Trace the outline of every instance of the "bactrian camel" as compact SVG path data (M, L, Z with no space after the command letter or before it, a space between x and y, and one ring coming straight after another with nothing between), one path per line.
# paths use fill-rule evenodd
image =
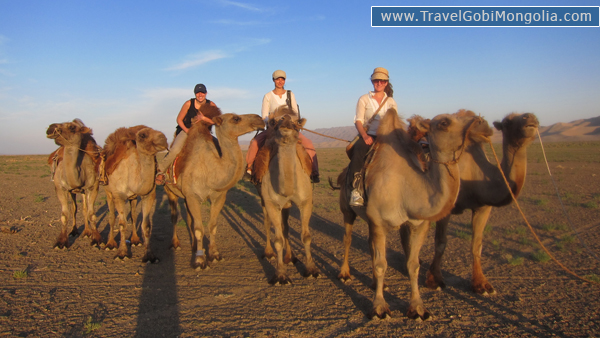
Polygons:
M221 260L221 255L218 250L216 242L216 230L217 218L226 200L226 192L240 180L244 172L245 164L238 141L238 137L244 134L264 128L264 122L259 115L251 114L242 115L232 114L226 114L220 115L220 110L216 107L208 105L201 111L205 116L213 120L218 141L218 147L215 143L205 122L196 123L190 128L186 142L176 161L175 171L176 183L165 185L171 208L171 218L174 228L173 232L172 247L179 248L179 242L175 227L178 215L177 210L177 204L178 198L184 198L186 207L192 240L192 267L204 269L208 266L208 261ZM211 205L208 227L210 234L208 256L203 245L204 231L201 215L201 205L206 199L210 200Z
M137 204L138 196L141 200L142 214L142 232L144 239L145 253L142 259L143 262L153 262L157 260L151 251L150 242L152 227L152 218L155 208L156 194L155 185L156 163L156 153L168 148L166 136L161 132L139 124L139 126L118 129L107 137L103 151L105 159L105 171L108 178L108 184L105 188L109 210L108 218L110 226L110 235L105 249L114 249L118 247L115 238L115 208L118 213L120 240L116 256L122 259L131 256L126 243L127 219L126 204L129 200L132 220L131 246L142 244L138 235L137 220Z
M91 236L91 245L99 245L102 240L96 226L96 218L94 210L94 205L98 192L99 183L98 178L98 168L100 161L100 149L92 136L92 130L85 126L81 120L76 119L71 122L51 124L47 130L46 134L48 138L54 139L59 148L49 156L48 162L53 168L53 179L56 192L61 205L61 219L62 225L61 232L56 241L54 247L65 248L69 246L67 230L67 224L70 213L72 221L71 236L76 236L78 232L76 221L77 206L76 201L76 194L81 192L85 226L82 236ZM68 202L71 201L72 208Z
M508 205L512 202L512 198L500 171L496 165L489 162L484 150L482 141L468 139L465 150L459 161L461 185L458 197L452 214L460 214L467 209L472 209L472 237L471 250L473 259L472 287L474 292L481 294L494 294L495 290L483 273L481 266L482 238L484 230L492 208ZM539 123L535 115L530 113L520 114L508 114L501 122L494 122L494 126L503 134L503 158L501 162L501 168L509 183L513 194L518 197L525 182L527 165L527 147L534 140ZM451 215L449 215L436 222L435 253L433 261L427 274L426 285L433 289L446 287L441 272L442 257L447 243L447 233L448 223Z
M416 119L418 130L428 133L431 160L425 172L417 159L421 148L409 135L405 130L405 126L394 109L390 109L386 113L377 132L378 137L372 159L365 172L365 185L366 207L349 207L346 188L343 184L340 198L346 229L350 228L357 214L368 222L370 247L373 263L373 273L375 288L375 295L370 315L382 318L391 313L383 297L385 273L387 269L386 250L386 233L390 230L398 230L402 226L411 228L407 257L407 266L411 288L411 294L407 316L413 319L427 320L432 316L425 308L421 299L417 282L419 269L419 252L424 240L430 221L435 221L447 215L452 208L457 197L460 183L457 160L462 152L465 138L488 135L492 132L486 121L480 118L443 114L430 120Z
M269 135L255 161L255 177L261 181L257 186L261 199L265 219L264 223L266 236L265 258L274 256L270 241L270 234L271 222L275 232L275 239L274 243L277 261L275 274L270 280L270 284L289 284L291 281L286 273L286 264L297 261L292 251L289 241L289 211L293 202L297 206L300 212L301 224L301 240L304 246L306 258L306 269L304 276L318 277L319 271L315 265L310 251L311 237L309 229L309 222L312 212L313 203L312 196L312 186L310 178L311 168L311 159L299 142L299 132L306 122L304 118L300 119L284 104L276 110L269 119Z

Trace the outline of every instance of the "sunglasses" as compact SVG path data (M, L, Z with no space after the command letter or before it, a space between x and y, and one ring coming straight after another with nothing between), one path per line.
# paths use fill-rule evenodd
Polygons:
M379 83L377 82L384 83L388 83L389 80L383 80L378 79L371 81L374 83Z

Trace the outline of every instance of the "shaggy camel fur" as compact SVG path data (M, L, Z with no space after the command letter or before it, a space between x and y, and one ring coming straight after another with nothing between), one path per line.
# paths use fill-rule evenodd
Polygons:
M465 150L459 161L461 184L459 195L452 214L460 214L467 209L472 209L472 229L473 233L471 247L473 262L472 287L474 292L481 294L494 294L495 290L484 275L481 266L482 239L484 230L492 208L504 206L511 203L512 199L501 173L496 164L489 163L483 148L483 143L468 139ZM502 171L506 176L514 195L518 196L525 182L527 163L527 147L534 140L539 123L534 114L526 113L524 114L511 114L507 116L500 122L494 122L494 126L503 133L503 158L501 162ZM442 258L447 242L447 228L451 214L436 222L435 249L434 259L427 274L426 284L429 288L436 289L445 287L441 271Z
M292 202L299 208L301 219L301 239L304 245L306 257L306 268L305 277L311 276L318 278L319 272L315 265L310 250L311 238L309 228L309 222L312 211L312 186L310 178L311 168L310 158L299 142L299 130L307 123L305 119L298 119L287 106L280 106L269 120L269 135L263 148L257 157L256 165L261 163L261 157L265 157L264 171L259 178L261 183L257 184L257 189L260 195L263 209L266 237L265 257L271 258L275 256L270 241L270 234L271 222L275 231L275 239L274 244L277 255L276 273L268 283L275 284L287 284L292 283L286 273L286 264L297 261L289 243L289 230L288 217ZM285 245L285 257L283 255Z
M62 228L54 247L65 248L69 246L67 231L67 220L71 213L72 225L71 236L76 236L78 232L75 215L77 211L76 194L81 192L84 216L85 229L82 235L91 237L91 245L99 245L102 240L96 226L96 218L94 210L94 205L98 192L98 167L100 160L100 149L92 136L92 130L85 126L81 120L77 119L70 122L51 124L47 130L46 134L48 138L52 139L61 147L49 156L48 163L55 168L53 179L56 192L61 205L61 216ZM72 203L72 208L69 204L69 199Z
M168 145L165 135L161 132L145 126L142 125L128 128L120 128L108 136L105 142L103 154L105 158L105 171L108 178L108 184L105 188L109 210L108 216L110 227L109 239L106 245L107 250L118 248L115 239L115 206L118 213L120 241L117 254L118 258L132 257L125 240L127 223L126 202L129 201L132 218L132 226L131 245L141 245L137 227L137 198L141 197L143 219L142 224L142 231L144 239L145 253L142 259L143 262L153 262L157 260L151 251L150 242L152 227L152 217L154 210L156 195L154 178L156 171L156 153L166 149Z
M208 127L204 122L196 123L190 128L186 142L177 161L175 172L177 179L176 184L165 184L165 190L168 196L171 208L171 218L174 228L173 232L172 247L178 248L180 243L175 228L178 216L177 209L178 198L184 198L187 211L187 217L192 239L192 267L204 269L208 266L208 261L220 260L221 256L218 250L216 242L216 228L217 218L226 200L226 192L236 184L242 176L244 172L245 165L240 147L238 143L238 137L249 132L264 129L264 122L259 115L251 114L242 115L230 114L220 115L220 109L209 106L206 108L214 111L203 111L203 114L213 120L218 141L218 146L213 140ZM210 235L208 254L208 259L203 248L204 229L201 216L201 205L208 198L211 203L210 218L208 224Z
M340 197L340 205L343 213L346 230L344 241L347 245L351 234L352 225L357 215L366 220L369 225L369 237L373 266L374 285L376 290L371 315L382 318L391 313L383 297L385 272L387 268L386 251L386 233L391 229L398 229L402 226L412 228L408 246L410 250L407 255L407 265L411 287L411 296L407 316L413 319L427 320L431 314L424 308L418 287L417 280L419 269L419 252L424 240L428 226L428 221L440 219L449 213L453 206L459 190L459 170L457 162L463 148L464 139L468 137L480 137L491 132L487 122L480 118L441 114L431 120L415 119L420 130L428 133L431 160L428 170L424 172L418 160L420 147L413 141L405 130L405 126L394 109L390 109L382 119L378 132L377 147L365 174L365 194L368 198L367 207L350 207L347 188L342 183ZM339 182L344 182L346 178L340 178ZM344 269L340 275L344 275Z

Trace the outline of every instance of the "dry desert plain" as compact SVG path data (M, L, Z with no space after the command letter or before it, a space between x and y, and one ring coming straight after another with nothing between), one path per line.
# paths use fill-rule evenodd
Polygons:
M209 270L197 271L190 267L190 240L185 220L175 226L184 247L176 251L168 249L173 229L170 224L168 203L163 188L158 187L156 211L153 218L152 247L161 262L154 264L141 264L142 247L131 247L132 258L124 261L114 260L115 252L91 247L87 238L75 237L66 251L51 248L60 230L60 208L54 190L45 156L0 156L0 336L19 337L421 337L545 337L600 337L600 286L580 280L566 273L543 253L513 205L493 210L484 235L483 270L497 291L496 295L484 296L471 293L470 213L451 218L443 272L448 287L441 291L428 290L423 285L424 274L433 255L433 228L429 232L421 254L421 290L424 303L434 316L430 322L415 322L405 317L410 290L398 234L390 233L388 241L387 299L393 316L384 320L367 318L373 295L367 224L361 220L355 224L350 257L353 279L348 285L338 281L337 276L342 257L343 224L338 205L338 192L329 188L327 177L335 178L348 161L342 148L319 149L322 182L314 185L314 206L311 220L312 252L322 276L317 279L302 277L303 263L288 268L293 285L273 286L267 282L274 272L273 262L260 258L266 241L260 202L252 185L242 180L228 192L226 203L218 222L218 241L224 261L212 263ZM527 180L519 202L533 228L556 258L580 275L598 281L600 274L600 234L600 142L545 143L552 177L548 175L539 143L530 146ZM105 242L108 236L106 197L102 186L95 206L99 229ZM299 236L298 211L292 211L290 235L293 249L302 262L304 255ZM553 185L554 178L570 222L562 210ZM78 214L78 226L83 230L83 218Z

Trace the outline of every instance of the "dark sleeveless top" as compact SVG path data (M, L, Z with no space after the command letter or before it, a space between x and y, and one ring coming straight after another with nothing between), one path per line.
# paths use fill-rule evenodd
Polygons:
M198 111L195 107L195 106L194 102L195 98L191 98L193 99L190 99L190 106L183 120L184 125L189 129L192 125L192 118L196 117L198 115ZM183 129L178 125L177 124L176 131L176 135L178 135ZM211 102L210 100L206 99L204 104L210 104Z

